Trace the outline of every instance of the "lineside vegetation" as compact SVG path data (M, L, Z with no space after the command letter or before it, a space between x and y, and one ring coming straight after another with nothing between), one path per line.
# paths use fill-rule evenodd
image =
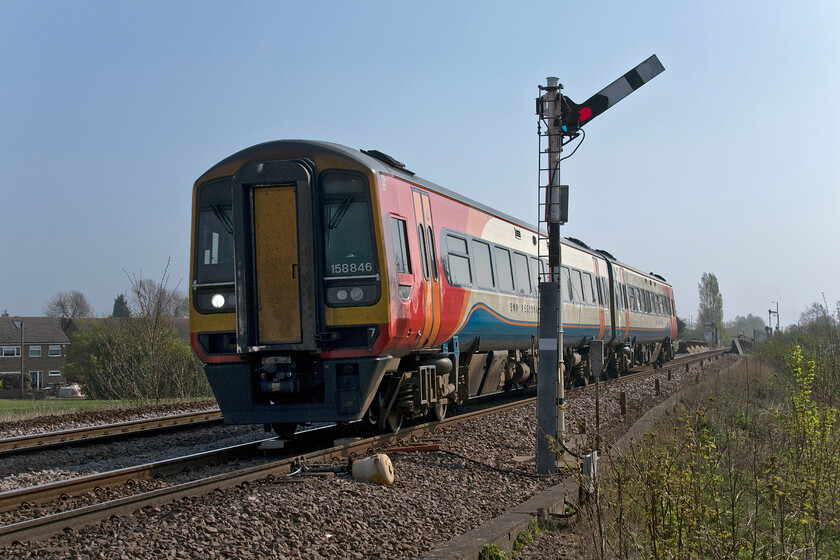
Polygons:
M585 522L591 524L589 551L593 558L680 558L819 559L840 558L840 379L837 356L838 321L819 306L811 321L787 333L777 333L772 340L758 347L754 355L698 387L691 395L685 396L671 414L661 419L656 430L635 443L624 456L602 463L598 495L581 508Z
M156 404L168 399L190 399L210 396L210 389L200 363L187 342L180 339L170 317L175 292L167 289L167 270L159 283L135 276L129 276L132 288L129 297L127 312L85 325L74 337L65 370L68 380L80 383L90 398L123 400L138 404Z

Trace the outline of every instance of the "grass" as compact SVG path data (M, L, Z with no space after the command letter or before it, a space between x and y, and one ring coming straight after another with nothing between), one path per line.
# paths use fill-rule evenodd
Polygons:
M98 410L116 410L138 407L137 403L132 401L110 400L66 399L34 400L8 399L0 399L0 422L26 420L42 416L66 414L78 412ZM184 402L175 399L163 402Z

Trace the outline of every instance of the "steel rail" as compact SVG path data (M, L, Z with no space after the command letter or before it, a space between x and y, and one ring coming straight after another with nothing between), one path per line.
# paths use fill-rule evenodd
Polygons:
M0 513L7 512L56 499L79 495L89 491L101 488L108 488L134 481L154 480L210 464L216 461L251 456L262 443L274 438L262 440L144 464L101 473L90 474L40 485L0 492Z
M223 423L220 410L195 412L101 425L0 439L0 457L10 455L74 445L91 442L100 442L130 437L141 433L145 434L158 433L203 425L213 425Z

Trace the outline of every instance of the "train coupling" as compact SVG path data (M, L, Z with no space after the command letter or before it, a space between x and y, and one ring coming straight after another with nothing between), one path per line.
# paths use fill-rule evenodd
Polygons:
M298 377L291 372L291 356L270 356L261 358L261 365L259 369L260 374L260 389L262 393L294 393L300 391L300 381Z

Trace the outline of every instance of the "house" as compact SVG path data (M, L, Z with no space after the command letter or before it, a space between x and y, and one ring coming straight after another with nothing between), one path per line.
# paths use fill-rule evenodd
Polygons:
M17 317L1 316L0 321L0 377L6 385L10 380L11 374L15 374L14 386L17 387L17 394L12 393L7 396L19 396L21 369L29 375L29 381L24 390L42 390L56 383L64 384L66 381L62 373L71 341L63 329L61 320L49 317Z

